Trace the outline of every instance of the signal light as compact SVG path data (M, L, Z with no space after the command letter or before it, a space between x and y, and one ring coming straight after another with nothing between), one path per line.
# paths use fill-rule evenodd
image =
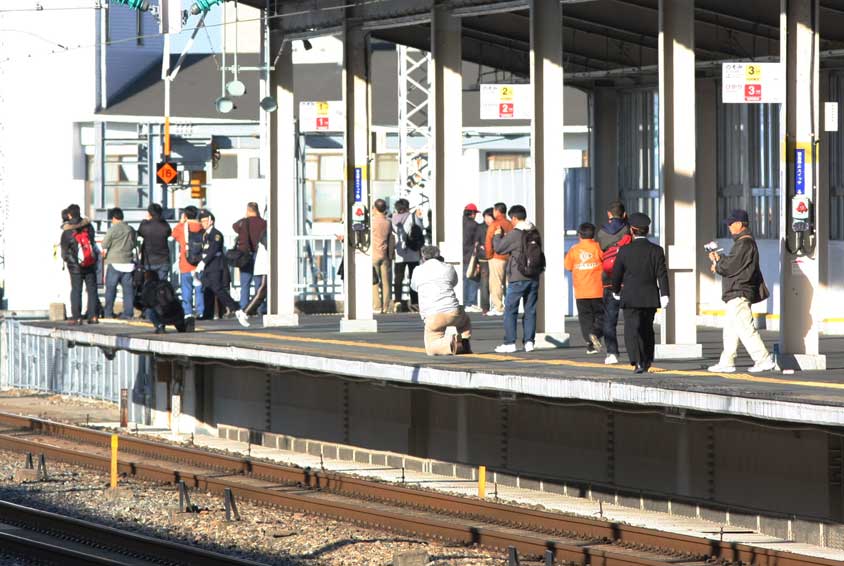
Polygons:
M150 9L150 0L109 0L111 4L125 5L135 10L146 12Z
M207 12L213 6L221 3L226 0L196 0L191 7L190 11L192 15L197 15L203 12Z

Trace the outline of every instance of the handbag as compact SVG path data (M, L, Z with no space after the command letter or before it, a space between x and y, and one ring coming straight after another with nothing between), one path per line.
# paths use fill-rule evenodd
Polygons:
M240 269L242 269L250 264L252 260L252 255L253 254L241 251L238 247L239 237L235 243L235 247L225 252L225 257L229 264Z
M472 255L470 257L465 274L466 278L473 279L477 277L480 273L480 266L478 262L478 244L476 241Z

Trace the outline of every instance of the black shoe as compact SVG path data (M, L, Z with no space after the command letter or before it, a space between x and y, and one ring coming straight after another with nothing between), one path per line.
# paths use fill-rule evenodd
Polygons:
M641 374L646 373L648 369L647 366L642 366L644 365L637 364L634 371L637 374Z
M470 343L470 339L466 338L462 339L462 354L473 354Z
M99 322L99 318L96 316L90 317L87 321L88 324L98 324Z
M195 332L195 318L193 317L187 317L184 322L185 332Z
M589 355L593 355L599 353L599 350L591 346L591 343L586 349L586 354Z
M165 329L164 325L157 325L155 329L155 334L163 334L165 333Z

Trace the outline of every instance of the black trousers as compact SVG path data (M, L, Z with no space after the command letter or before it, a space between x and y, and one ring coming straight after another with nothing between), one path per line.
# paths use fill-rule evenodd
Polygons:
M70 298L72 319L77 320L82 318L82 294L83 282L86 288L87 294L86 318L90 319L98 316L99 304L97 289L97 272L95 267L93 268L83 268L76 271L69 271L71 283L71 293Z
M409 281L412 277L413 271L419 264L418 262L396 262L394 265L394 299L395 303L400 303L402 300L402 295L405 273L405 266L407 266L408 276ZM416 292L411 289L410 292L410 305L418 305L418 296Z
M627 307L623 308L624 316L624 340L631 365L641 365L647 368L651 366L654 360L655 338L653 326L656 308L646 308Z
M603 298L594 298L592 299L576 299L576 303L578 312L578 317L582 335L587 344L590 344L589 334L593 334L599 338L603 337L603 329L605 314Z
M224 281L224 274L222 270L216 270L212 271L204 271L202 274L202 281L203 289L207 289L211 291L216 298L220 300L221 304L228 310L234 312L240 309L239 303L234 300L229 293L228 288ZM213 303L206 302L206 308L211 307L213 312Z

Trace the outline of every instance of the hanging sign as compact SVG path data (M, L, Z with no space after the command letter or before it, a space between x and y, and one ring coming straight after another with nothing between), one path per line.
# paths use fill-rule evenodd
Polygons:
M345 130L345 115L343 101L300 101L299 108L300 132L307 132L330 131L337 132Z
M722 102L727 103L784 103L784 93L783 66L779 63L722 63Z
M532 119L532 92L530 84L481 84L480 89L480 120L506 120L511 119L528 120Z

